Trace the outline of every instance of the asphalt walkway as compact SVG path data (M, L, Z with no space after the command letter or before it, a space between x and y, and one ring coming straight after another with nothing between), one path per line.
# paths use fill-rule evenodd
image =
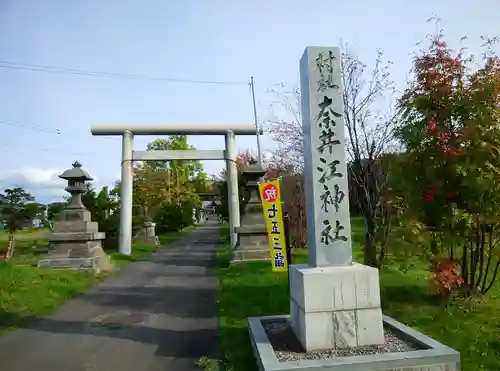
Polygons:
M0 369L7 371L32 371L36 370L71 371L182 371L200 370L194 363L203 356L217 358L219 350L216 298L215 252L220 245L219 224L210 221L169 246L161 248L148 260L134 263L93 288L86 294L68 302L52 315L38 319L24 328L0 336Z

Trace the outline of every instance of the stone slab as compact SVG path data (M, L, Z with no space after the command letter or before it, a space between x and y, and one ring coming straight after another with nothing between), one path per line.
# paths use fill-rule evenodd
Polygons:
M93 233L98 232L98 222L80 221L56 221L54 224L53 230L55 233L76 232L88 232Z
M234 228L238 235L238 241L233 253L232 258L233 262L240 262L258 260L269 260L270 258L268 234L265 225L254 225Z
M63 232L59 233L52 233L49 238L49 242L56 241L82 241L101 240L105 240L105 232L89 232L91 233L83 232Z
M94 269L95 262L95 258L57 258L53 258L43 259L38 262L38 267L43 268L48 268L57 269L55 268L64 269Z
M64 221L85 221L90 222L91 220L91 212L85 209L65 209L61 214L61 220Z
M290 319L288 315L257 317L248 318L249 331L254 355L260 371L328 371L439 371L460 371L460 354L451 348L444 345L423 334L418 332L387 316L383 316L383 322L404 337L421 345L425 349L416 351L347 357L339 357L322 360L306 360L286 362L280 362L276 356L262 323L263 320Z
M257 261L261 261L270 260L270 256L269 249L263 250L251 250L243 249L241 250L237 249L233 251L232 262L238 262Z
M235 227L235 232L239 234L264 234L267 236L268 232L265 224L257 224L255 225L247 225Z

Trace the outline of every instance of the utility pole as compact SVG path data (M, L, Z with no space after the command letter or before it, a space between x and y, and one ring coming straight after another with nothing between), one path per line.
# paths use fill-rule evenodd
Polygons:
M258 162L261 167L262 165L262 155L260 139L260 126L258 122L256 107L255 93L253 76L252 75L250 84L252 93L253 106L254 118L256 129L257 140L258 156Z

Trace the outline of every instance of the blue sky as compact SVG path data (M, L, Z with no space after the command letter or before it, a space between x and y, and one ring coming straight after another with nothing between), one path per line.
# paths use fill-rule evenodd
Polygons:
M473 52L479 53L480 37L499 34L498 24L499 0L481 0L473 3L464 0L412 1L381 0L377 1L230 0L86 0L78 1L56 0L0 0L0 61L126 74L159 76L183 79L244 82L255 76L258 115L261 122L270 117L269 102L276 97L266 91L280 81L291 88L298 83L298 62L306 45L338 45L340 38L353 46L361 59L370 65L378 48L384 49L386 58L393 61L392 75L399 89L404 89L411 66L411 53L419 48L415 45L436 28L425 21L432 16L439 16L449 45L457 47L461 36L469 36L467 44ZM78 159L96 179L98 185L111 184L119 175L120 139L92 137L89 130L92 123L177 123L224 124L253 122L252 102L249 87L245 85L190 84L161 81L133 80L0 68L0 187L23 185L43 203L65 195L58 174ZM201 149L218 149L223 147L223 138L189 138L190 143ZM256 139L239 137L239 149L256 148ZM154 137L140 137L135 140L135 149L142 149ZM205 163L207 172L218 172L223 165L219 162ZM267 138L263 138L264 149L272 150L274 144Z

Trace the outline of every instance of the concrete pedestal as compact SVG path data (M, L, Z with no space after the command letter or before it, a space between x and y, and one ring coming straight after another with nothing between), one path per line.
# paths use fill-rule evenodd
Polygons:
M98 223L91 221L91 216L89 210L79 209L74 210L65 210L63 215L64 220L55 222L52 234L49 239L49 243L50 249L48 258L39 261L38 266L45 268L90 269L98 272L113 269L109 258L102 248L102 241L105 237L105 233L98 231Z
M384 344L384 336L382 314L380 303L379 274L378 269L354 263L350 266L329 267L311 267L307 265L290 265L290 297L291 325L295 333L305 350L330 349L340 347L351 347Z
M238 235L238 242L237 247L233 252L233 262L255 260L269 260L270 258L268 237L268 233L265 225L261 224L237 227L235 230Z

